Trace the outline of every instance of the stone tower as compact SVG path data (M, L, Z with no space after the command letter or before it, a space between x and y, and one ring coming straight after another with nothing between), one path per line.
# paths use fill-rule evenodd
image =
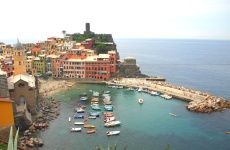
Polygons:
M14 46L13 50L14 66L14 76L18 75L19 74L27 74L26 72L26 68L25 64L26 58L25 50L23 46L19 41L17 38L17 42Z
M86 31L85 29L84 34L86 34L91 33L90 28L90 23L86 23L85 28L86 26Z

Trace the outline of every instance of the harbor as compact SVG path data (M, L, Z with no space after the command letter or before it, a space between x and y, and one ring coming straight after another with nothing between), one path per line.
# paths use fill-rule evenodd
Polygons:
M164 81L152 81L145 78L124 78L120 80L117 80L119 81L113 80L105 83L108 85L121 86L122 86L126 88L134 88L136 89L140 88L147 89L151 91L159 92L162 97L168 99L170 99L170 97L185 101L190 103L185 107L189 110L200 112L209 113L213 111L221 111L226 108L230 108L230 102L222 98L212 95L213 94L197 91L193 89L189 89L182 86L178 86L170 84Z

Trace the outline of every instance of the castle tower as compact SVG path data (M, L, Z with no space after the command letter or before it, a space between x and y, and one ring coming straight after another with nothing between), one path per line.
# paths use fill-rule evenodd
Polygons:
M13 50L14 66L14 76L18 75L19 74L27 74L26 72L26 68L25 64L26 58L25 50L23 46L19 41L17 38L17 42L14 46Z
M86 32L90 32L90 23L86 23Z

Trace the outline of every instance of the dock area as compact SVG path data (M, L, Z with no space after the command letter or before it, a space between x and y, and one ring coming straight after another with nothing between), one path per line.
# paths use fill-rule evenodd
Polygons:
M132 87L137 88L141 87L142 88L147 88L147 89L161 93L161 95L169 95L175 98L189 102L194 101L201 100L205 100L209 94L205 93L204 93L183 87L170 84L163 81L154 81L148 80L144 78L123 78L122 80L116 81L109 81L105 83L108 85L113 85L122 86L127 88Z

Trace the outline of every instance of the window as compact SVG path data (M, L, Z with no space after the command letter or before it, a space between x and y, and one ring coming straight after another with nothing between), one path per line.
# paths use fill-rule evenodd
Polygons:
M22 88L22 87L26 86L22 83L19 83L18 87Z

